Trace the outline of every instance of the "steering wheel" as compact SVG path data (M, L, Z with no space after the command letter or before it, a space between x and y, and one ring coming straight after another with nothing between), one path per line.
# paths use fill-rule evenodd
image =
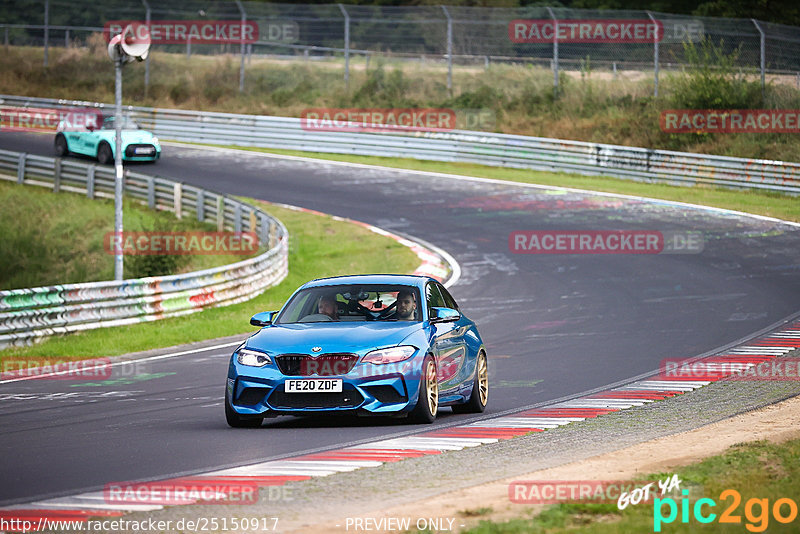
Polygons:
M396 312L395 307L396 309L396 302L389 306L379 312L376 318L380 320L383 320L388 318Z

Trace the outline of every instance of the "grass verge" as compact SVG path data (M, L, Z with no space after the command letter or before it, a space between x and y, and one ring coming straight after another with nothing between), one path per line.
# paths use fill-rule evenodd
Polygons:
M93 200L76 193L63 192L56 194L42 187L23 186L0 179L0 236L0 259L0 289L11 289L73 283L112 280L114 276L114 256L106 252L104 245L105 234L114 231L114 201L102 198ZM195 271L241 261L247 257L238 255L174 255L170 256L125 256L125 277L130 278ZM188 217L178 221L171 212L153 211L138 202L126 200L123 209L125 231L216 231L215 225L196 221Z
M411 273L420 263L412 251L392 239L378 235L361 226L323 216L283 208L257 201L249 200L285 223L290 234L289 273L285 280L250 301L226 307L215 308L187 316L116 328L103 328L50 339L29 347L9 348L0 352L0 359L39 358L54 358L74 360L105 356L111 356L249 332L253 330L248 321L250 316L258 311L277 310L295 289L310 279L343 274L356 274L376 272L393 273Z
M711 532L797 532L800 521L797 516L798 496L800 492L800 440L793 440L782 444L773 444L763 441L735 445L722 455L711 457L680 470L681 488L689 490L687 522L683 523L681 498L675 497L677 515L672 522L661 526L661 532L678 533ZM467 534L565 533L578 531L593 534L620 534L654 532L654 503L643 503L620 511L615 503L562 503L548 508L535 517L522 517L504 522L481 521L477 526L463 532ZM716 514L714 520L707 524L700 523L693 515L695 504L701 497L711 499L717 504L712 509L707 503L702 506L703 515ZM777 521L774 507L776 501L783 498L791 499L795 508L784 501L778 512L785 518L795 516L786 524ZM660 473L642 477L643 480L664 480L672 473ZM720 523L720 517L727 508L734 523ZM742 497L740 502L735 502L735 495L721 495L724 490L733 489ZM668 504L661 507L664 518L670 514Z
M235 149L302 157L415 170L426 172L435 172L494 179L522 183L582 189L637 196L709 206L800 222L800 203L796 197L779 193L732 189L700 185L692 187L640 182L609 177L594 177L572 174L493 167L475 164L425 161L413 159L317 153L288 150L227 146Z

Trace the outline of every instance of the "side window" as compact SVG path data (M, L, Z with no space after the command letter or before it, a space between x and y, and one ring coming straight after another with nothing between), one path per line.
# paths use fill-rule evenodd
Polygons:
M436 284L440 291L443 297L446 306L455 310L459 310L458 305L455 300L450 294L445 287L439 284Z
M446 307L445 302L441 294L436 285L432 283L428 283L426 287L426 298L428 305L428 312L430 317L432 307Z

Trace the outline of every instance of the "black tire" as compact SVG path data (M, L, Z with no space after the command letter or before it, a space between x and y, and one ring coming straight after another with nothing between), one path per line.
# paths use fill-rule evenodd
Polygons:
M263 422L263 418L245 418L236 413L230 405L226 391L225 400L225 415L227 423L230 427L237 428L257 428L261 426Z
M485 353L480 351L476 365L475 379L471 395L466 403L452 406L453 412L458 414L471 413L480 413L484 412L488 399L488 361Z
M104 142L99 145L97 153L97 158L99 163L103 165L114 164L114 158L111 146Z
M420 379L421 382L419 396L417 404L409 416L410 420L415 423L430 424L435 420L439 408L438 403L438 383L437 372L434 358L428 354L423 361Z
M55 153L57 157L65 157L70 154L67 143L66 138L60 134L56 136L54 144L55 149Z

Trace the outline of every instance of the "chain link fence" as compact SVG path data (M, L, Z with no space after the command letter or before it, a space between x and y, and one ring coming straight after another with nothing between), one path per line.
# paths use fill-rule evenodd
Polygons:
M447 69L447 88L452 88L452 65L488 65L495 62L536 64L553 70L553 86L558 89L560 71L606 70L616 75L619 70L651 74L656 96L660 71L684 69L689 63L685 45L708 40L735 57L734 67L765 80L766 74L795 76L800 84L800 28L750 19L731 19L678 15L636 10L590 10L540 7L498 8L450 6L360 6L336 4L290 4L237 1L207 1L185 0L160 4L151 0L109 0L102 2L55 0L0 0L0 34L5 45L45 47L44 61L47 66L49 46L83 46L92 33L101 32L112 21L147 21L169 32L180 21L190 22L187 31L170 39L154 40L154 49L191 54L241 54L240 90L243 86L247 56L304 57L332 56L344 59L343 77L349 81L351 56L369 59L376 55L442 63ZM253 39L229 38L210 44L196 29L218 21L257 24Z

